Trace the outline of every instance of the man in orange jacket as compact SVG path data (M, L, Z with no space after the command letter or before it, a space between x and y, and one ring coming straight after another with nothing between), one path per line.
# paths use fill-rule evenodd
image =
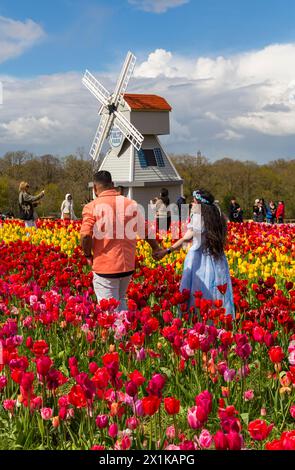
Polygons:
M96 198L85 206L82 213L83 219L81 229L81 245L88 263L93 269L93 285L98 300L114 298L119 301L121 310L126 309L126 293L129 282L135 269L135 263L137 236L145 239L145 220L136 202L121 195L114 188L111 175L108 171L99 171L94 176L94 190ZM147 239L154 253L160 249L155 240Z

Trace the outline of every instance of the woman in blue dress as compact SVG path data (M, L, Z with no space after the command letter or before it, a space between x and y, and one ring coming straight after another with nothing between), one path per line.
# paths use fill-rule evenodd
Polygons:
M177 250L186 242L192 241L192 245L187 254L185 260L182 278L179 290L188 289L190 292L189 306L195 306L195 300L194 293L201 290L204 299L218 300L222 300L226 313L235 316L232 287L228 263L224 252L227 230L227 224L224 216L215 202L213 195L209 192L205 190L198 190L193 192L194 202L191 219L184 236L170 247L157 253L156 257L160 258L173 251Z

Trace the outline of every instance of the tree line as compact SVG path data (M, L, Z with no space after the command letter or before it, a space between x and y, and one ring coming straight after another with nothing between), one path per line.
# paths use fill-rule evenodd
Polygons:
M245 218L251 218L253 203L256 198L264 198L266 202L270 200L284 200L286 207L286 218L295 218L295 200L294 196L295 160L287 160L281 159L261 165L251 161L244 162L228 158L223 159L212 162L203 155L193 156L185 155L170 155L184 182L184 191L189 201L193 191L198 188L206 188L212 192L224 211L228 211L230 199L234 196L242 207ZM91 181L94 168L91 160L84 154L83 150L78 150L76 154L70 155L60 158L50 154L39 156L23 151L9 152L0 157L0 212L6 213L11 210L17 217L18 213L18 189L20 181L29 181L32 195L45 188L46 196L38 208L38 216L59 216L60 207L66 193L71 193L73 197L76 216L81 216L82 206L89 197L88 183Z
M85 156L83 151L78 151L76 155L69 155L63 158L59 158L50 154L39 156L23 151L16 152L9 152L0 158L0 212L5 213L10 210L17 216L19 215L18 204L18 190L20 181L27 181L30 185L30 193L35 194L45 189L45 197L37 208L38 216L60 216L60 208L66 194L71 193L73 197L76 216L81 216L82 204L89 198L88 185L89 181L91 181L93 172L93 165L89 158Z
M227 213L231 198L235 197L243 210L245 218L252 218L253 212L252 212L255 199L263 198L267 204L271 199L276 202L283 200L286 206L286 218L295 219L295 200L294 193L295 171L295 159L290 160L280 159L264 164L260 165L252 161L240 161L228 158L224 158L211 163L208 158L200 155L193 157L189 155L173 155L172 159L179 173L184 180L184 191L186 195L190 196L195 188L205 188L211 191L219 202L222 209Z

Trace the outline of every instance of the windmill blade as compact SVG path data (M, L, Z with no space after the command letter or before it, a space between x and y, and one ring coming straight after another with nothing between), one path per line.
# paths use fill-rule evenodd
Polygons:
M97 161L104 142L106 138L107 138L111 128L113 121L114 117L111 113L111 115L107 114L103 114L102 116L96 133L89 153L93 160Z
M86 71L82 79L82 82L87 89L105 106L107 106L109 101L110 95L110 93L105 89L103 85L99 83L93 75L87 70Z
M123 116L123 114L117 111L114 111L114 114L116 117L114 122L114 126L118 127L124 135L131 143L138 151L140 149L144 138L142 134Z
M129 81L134 69L136 61L136 57L129 51L127 54L125 61L118 80L117 83L113 96L113 101L115 106L119 106L118 105L124 94L127 88Z

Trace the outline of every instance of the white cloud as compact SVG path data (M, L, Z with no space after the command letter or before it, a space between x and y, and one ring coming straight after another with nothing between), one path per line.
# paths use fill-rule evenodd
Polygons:
M41 26L30 19L23 22L0 16L0 63L20 55L26 50L31 47L43 37L44 37L45 33Z
M99 107L98 101L81 85L81 73L69 72L70 73L41 76L31 79L18 79L11 77L0 77L4 90L4 99L3 104L0 108L0 156L4 149L27 148L39 153L44 152L63 154L73 152L77 147L85 145L88 150L99 120L97 112ZM110 88L109 78L101 77L102 82Z
M28 116L26 117L20 117L14 120L9 121L0 125L0 129L4 130L1 140L4 141L9 141L10 139L19 140L25 138L29 138L31 142L38 143L42 143L43 140L50 135L51 131L56 130L61 127L61 123L57 120L52 120L46 116L44 116L37 118L33 116Z
M241 130L243 129L250 129L255 130L264 134L275 136L289 136L295 135L295 114L294 110L291 116L284 112L279 112L275 113L271 112L259 112L249 113L245 115L235 117L231 121L231 125L236 128Z
M294 157L295 139L295 73L290 66L295 60L295 44L277 44L263 49L225 57L203 57L187 58L163 49L156 49L136 69L135 76L131 78L128 91L139 93L154 93L165 97L172 106L171 123L171 135L162 137L168 151L195 154L198 149L212 158L219 158L225 155L259 161L285 156ZM100 103L81 85L81 73L72 72L19 80L12 77L0 77L4 85L4 104L0 108L0 156L4 150L23 148L40 153L45 152L63 154L75 151L77 147L84 146L87 151L91 144L99 119L97 113ZM113 91L118 74L96 75L109 91Z
M168 9L178 7L183 5L189 3L190 0L128 0L129 3L136 6L139 9L147 12L158 13L165 13Z
M137 78L143 78L184 79L194 84L194 96L193 101L199 109L203 108L204 116L213 121L223 123L225 128L216 135L221 138L228 140L238 140L242 136L233 129L250 130L276 136L295 135L295 70L289 65L295 62L295 44L274 44L257 51L252 51L231 56L227 58L220 56L216 58L202 57L195 59L187 59L176 56L170 52L159 48L149 55L146 61L142 62L136 69Z
M174 57L172 53L163 49L156 49L155 51L149 54L148 59L135 68L135 76L141 78L155 78L162 75L169 78L182 77L187 77L187 73L188 75L193 76L194 67L192 63L188 60L184 58L178 57Z
M229 141L234 140L239 140L243 138L243 135L240 134L236 132L231 129L225 129L223 132L216 134L215 138L217 139L221 139Z

